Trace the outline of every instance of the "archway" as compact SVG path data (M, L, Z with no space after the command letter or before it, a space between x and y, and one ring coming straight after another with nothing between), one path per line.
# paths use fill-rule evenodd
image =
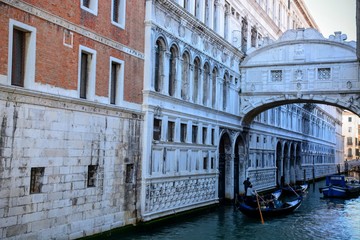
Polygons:
M234 164L234 196L240 192L244 192L244 189L242 184L246 177L246 148L245 143L242 137L238 136L235 143Z
M219 146L219 172L218 189L218 193L219 203L223 202L226 198L229 198L229 192L230 194L229 188L234 185L230 182L231 176L231 158L232 156L230 136L229 137L228 133L224 133L221 137L221 138Z
M289 183L290 181L290 149L289 144L285 142L284 147L283 162L283 170L281 178L281 183L282 187L285 183Z
M276 183L279 187L281 185L282 167L282 158L283 154L282 153L282 147L281 142L278 142L276 148L276 179Z

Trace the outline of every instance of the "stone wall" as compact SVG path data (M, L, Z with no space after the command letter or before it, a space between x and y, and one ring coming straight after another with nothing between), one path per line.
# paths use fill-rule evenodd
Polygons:
M116 108L74 99L59 98L44 94L37 94L27 90L8 87L0 87L0 116L1 120L0 141L0 238L21 239L71 239L85 236L136 222L138 211L138 198L140 190L141 164L140 160L141 152L140 136L142 125L142 116L131 112L119 112Z

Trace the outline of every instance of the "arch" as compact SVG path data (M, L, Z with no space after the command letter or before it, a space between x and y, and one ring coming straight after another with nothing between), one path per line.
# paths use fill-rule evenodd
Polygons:
M267 109L286 104L299 103L316 103L329 105L346 109L360 116L360 95L359 66L356 54L355 42L346 42L338 35L326 39L318 32L314 29L299 29L286 31L281 38L276 42L265 41L263 45L258 49L251 52L248 51L248 55L240 65L240 69L242 77L241 86L241 112L245 115L241 121L243 125L249 125L255 116Z
M160 37L156 40L155 45L155 52L154 71L154 89L156 92L160 92L163 90L164 68L164 54L166 50L166 46L165 41L163 37Z
M203 96L202 103L204 106L208 106L208 99L210 94L209 91L210 81L209 83L210 75L210 66L208 62L205 62L203 69L204 70L203 77Z
M217 90L217 82L218 72L218 68L216 67L214 67L212 71L212 81L211 79L212 85L212 95L211 104L212 108L216 108L217 93L216 88Z
M224 110L225 111L227 107L229 87L229 74L226 70L223 76L222 93L222 110Z
M181 93L181 98L184 100L188 100L189 98L189 84L190 66L190 56L188 52L186 51L185 50L182 56L182 70Z
M240 192L244 192L245 190L242 184L246 178L246 171L247 167L246 165L247 161L246 157L247 155L246 148L247 150L246 143L246 142L241 134L236 137L234 149L234 196Z
M283 163L282 161L283 167L282 165L283 170L281 178L281 186L283 186L285 184L290 182L290 147L289 143L285 141L284 143L283 154Z
M282 165L283 159L283 149L282 145L280 141L278 141L276 147L276 179L276 183L279 187L281 184L282 175L283 167L283 163Z
M219 172L218 189L218 193L219 201L222 202L227 198L229 199L229 192L231 195L231 193L230 189L233 184L229 181L231 178L231 165L232 147L231 140L230 136L228 132L223 132L220 139L219 146L219 167L218 165Z
M176 91L177 73L177 59L179 58L179 54L178 47L174 44L170 47L169 66L169 77L168 92L169 96L174 96Z
M193 84L192 88L193 90L192 101L195 103L199 102L198 101L199 92L200 86L199 88L200 78L200 74L201 70L200 63L200 58L196 56L193 62L193 67L194 65L192 84Z

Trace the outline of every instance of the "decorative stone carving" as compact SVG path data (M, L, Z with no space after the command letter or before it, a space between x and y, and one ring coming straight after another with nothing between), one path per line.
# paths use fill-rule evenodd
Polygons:
M352 84L349 80L346 84L347 88L350 89L352 88Z
M178 28L178 33L181 38L185 37L185 25L184 27L181 23Z
M299 44L298 46L297 44L294 50L294 59L299 60L305 59L305 53L303 45Z
M171 28L171 26L172 18L170 14L166 14L165 16L165 20L164 24L166 28Z
M190 179L174 180L166 182L146 183L146 193L145 212L149 213L174 209L181 207L215 199L216 197L216 189L217 189L215 177L202 177L204 178Z
M193 32L191 38L192 44L195 45L198 43L199 37L197 33Z
M299 69L295 71L294 76L295 80L299 81L303 80L303 71Z
M212 50L212 54L214 58L216 58L218 54L218 51L217 46L213 46Z

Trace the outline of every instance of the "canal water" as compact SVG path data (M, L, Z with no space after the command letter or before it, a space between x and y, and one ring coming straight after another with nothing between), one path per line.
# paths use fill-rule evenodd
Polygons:
M141 228L125 233L112 233L111 236L102 236L101 239L120 240L136 240L140 239L147 240L167 239L172 240L190 240L194 239L218 240L222 239L237 240L260 240L264 239L268 240L319 239L360 240L360 197L355 199L346 200L336 199L323 199L319 191L319 187L324 186L325 181L319 181L314 184L310 183L308 192L301 206L293 213L287 216L268 220L263 224L258 220L248 218L231 206L222 206L212 211L176 221L168 224L157 225L152 227Z

